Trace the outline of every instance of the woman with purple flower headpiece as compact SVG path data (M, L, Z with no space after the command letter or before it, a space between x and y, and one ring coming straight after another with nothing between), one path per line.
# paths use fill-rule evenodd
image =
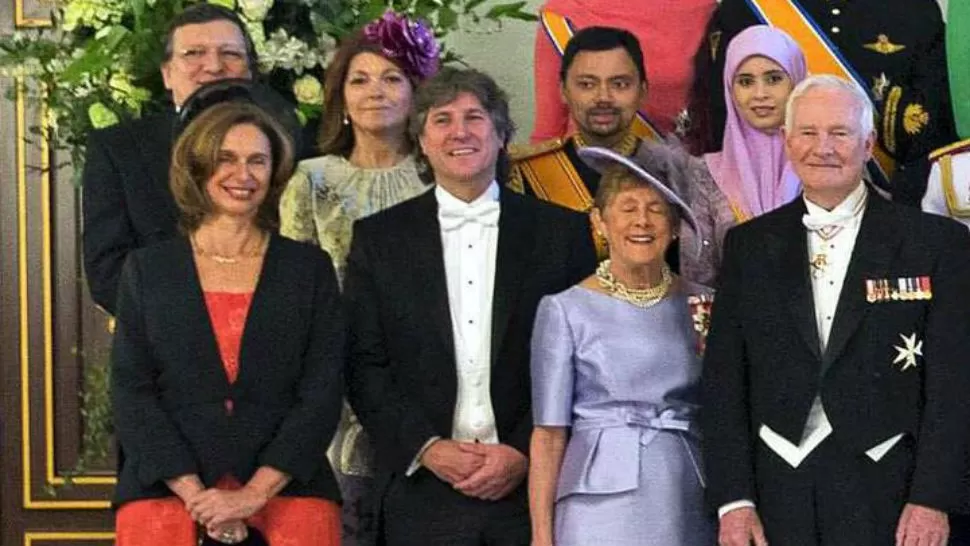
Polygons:
M318 142L321 155L301 162L281 200L281 234L295 239L315 243L328 252L341 279L350 242L353 222L422 193L428 187L419 177L413 154L414 145L406 132L413 92L417 84L438 72L440 48L429 26L424 23L389 11L348 38L338 49L325 77L324 113ZM372 457L370 444L356 418L347 405L328 455L334 466L343 494L343 545L373 544L375 532L370 500Z

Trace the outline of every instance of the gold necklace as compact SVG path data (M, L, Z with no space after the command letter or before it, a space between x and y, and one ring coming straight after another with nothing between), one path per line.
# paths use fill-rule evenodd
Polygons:
M628 132L618 144L610 148L616 153L625 157L629 157L633 155L637 148L639 143L638 137L633 132ZM573 137L574 142L577 148L583 148L589 145L585 140L580 133L576 132Z
M616 279L610 269L611 260L607 259L601 262L596 271L595 275L601 287L611 296L643 308L647 308L656 304L666 296L673 282L673 274L665 262L661 271L661 282L654 286L643 289L634 289L628 287Z
M267 232L261 232L261 237L259 243L254 250L246 251L242 250L238 253L232 256L227 256L207 251L202 248L194 233L190 239L196 255L210 259L218 264L225 265L233 265L238 263L242 258L258 258L264 254L269 238Z

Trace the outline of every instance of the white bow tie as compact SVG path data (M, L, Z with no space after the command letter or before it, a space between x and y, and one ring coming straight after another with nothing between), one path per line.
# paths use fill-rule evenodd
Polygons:
M441 228L446 231L450 231L458 229L467 223L471 222L478 223L484 226L497 226L500 214L500 207L498 201L481 201L471 205L458 207L439 206L438 217Z
M839 213L827 212L818 212L814 214L805 214L802 219L803 223L808 230L815 232L821 237L826 240L830 239L848 225L848 224L856 215L856 211L848 211Z

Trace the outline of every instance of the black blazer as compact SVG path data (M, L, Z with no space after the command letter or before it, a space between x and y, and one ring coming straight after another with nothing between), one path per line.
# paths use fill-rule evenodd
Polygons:
M172 495L163 480L187 473L198 473L208 487L228 472L245 483L259 466L269 465L293 477L281 494L339 499L338 488L324 453L336 429L342 405L345 328L335 275L329 258L320 249L273 235L249 312L241 345L239 377L233 385L227 381L187 238L181 237L133 252L127 261L119 287L118 318L112 356L112 400L116 433L126 457L120 472L114 500L117 505L134 499ZM226 400L234 401L231 415L226 411Z
M759 481L765 478L755 466L754 451L762 444L756 433L762 423L798 445L814 397L819 392L834 431L828 439L859 455L896 434L905 432L916 446L908 488L901 496L911 502L953 512L966 499L967 448L970 441L970 405L965 401L970 388L970 304L970 233L957 222L884 201L871 191L844 282L826 351L820 352L809 269L806 232L801 220L806 211L803 198L728 231L725 256L704 363L705 404L703 423L709 495L714 506L741 499L758 500ZM865 280L931 276L932 300L867 302ZM894 347L903 345L900 335L915 334L923 343L918 367L901 370Z
M376 445L379 471L386 479L392 473L403 474L423 445L433 436L450 438L457 391L457 372L435 192L431 191L356 223L343 286L350 328L349 399L363 426ZM583 215L502 189L492 316L491 357L491 397L500 441L527 455L532 425L529 363L531 334L537 303L542 296L566 289L592 272L596 262L587 219Z
M168 173L176 114L171 110L89 133L82 176L83 208L83 248L85 271L92 298L100 307L115 315L118 282L126 256L132 250L177 236L177 208L168 185Z
M172 108L168 110L90 133L86 148L86 157L82 174L83 246L85 273L93 301L113 316L116 312L117 289L122 267L130 251L178 236L178 209L171 192L169 181L169 168L177 127L177 115ZM299 124L285 100L269 91L260 105L275 114L297 143L293 153L299 152Z

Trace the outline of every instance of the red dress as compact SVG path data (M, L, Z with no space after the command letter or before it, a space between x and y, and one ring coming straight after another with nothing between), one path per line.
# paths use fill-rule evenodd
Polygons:
M260 530L271 546L340 546L340 507L332 501L310 497L291 497L275 496L261 510L246 520L247 524ZM196 526L179 497L140 500L123 504L116 513L116 546L195 546L197 539ZM239 372L239 356L241 341L253 293L205 292L205 300L227 378L230 383L235 382ZM242 486L234 477L226 475L215 486L222 489L236 489Z

